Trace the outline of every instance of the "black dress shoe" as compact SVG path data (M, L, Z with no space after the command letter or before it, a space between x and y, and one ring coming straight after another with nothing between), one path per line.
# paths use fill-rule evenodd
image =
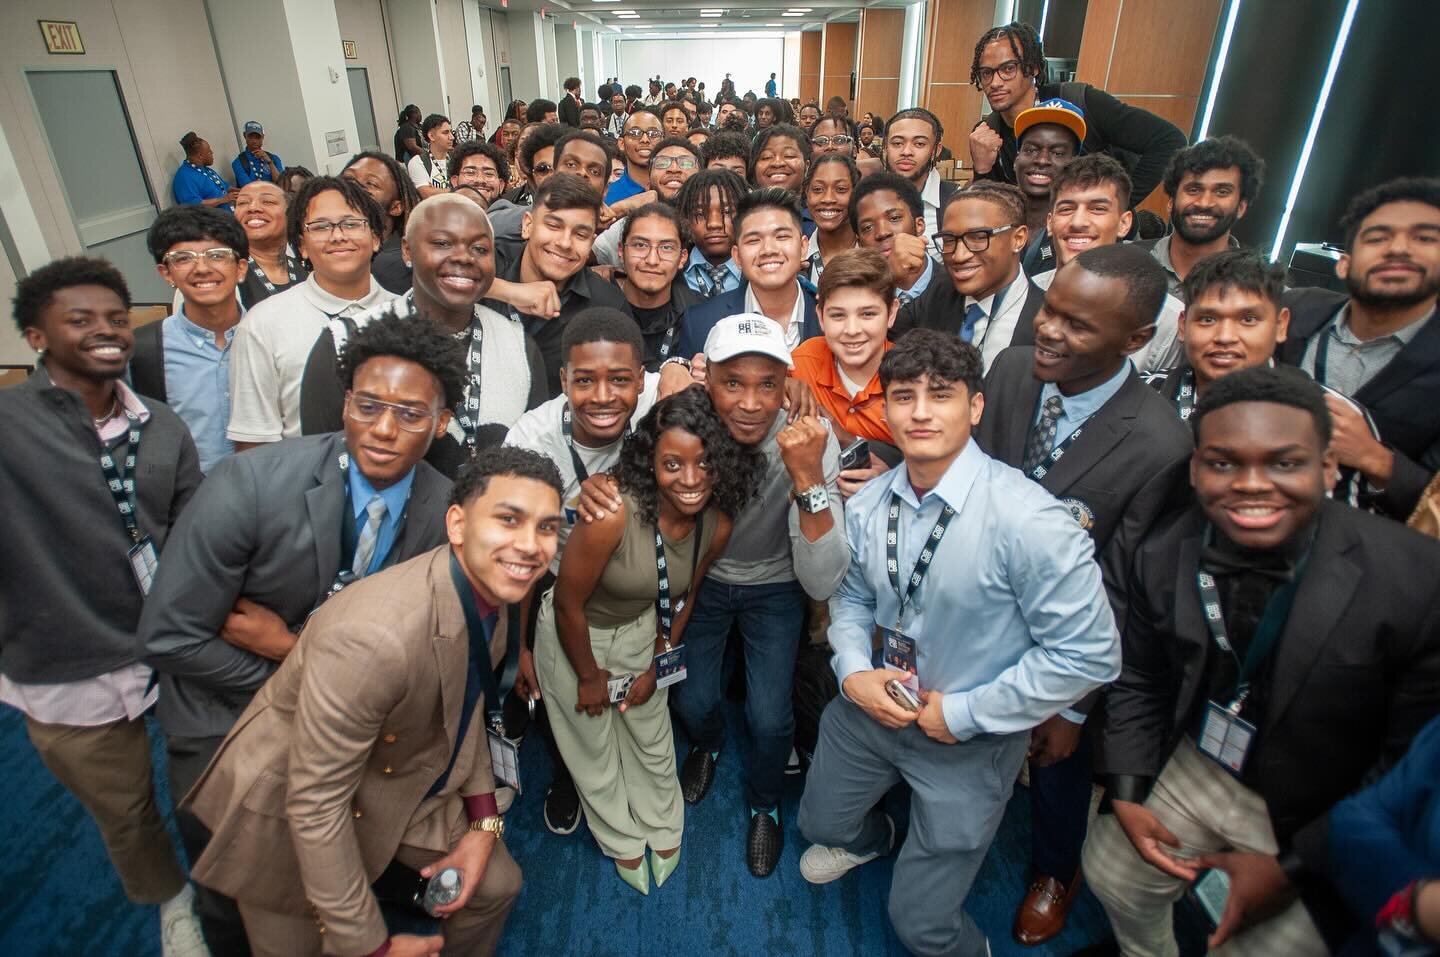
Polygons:
M1109 937L1088 947L1073 952L1069 957L1121 957L1118 943L1114 937Z
M704 798L714 781L716 761L709 751L701 748L692 748L686 758L681 771L680 780L684 800L689 804L695 805Z
M571 834L577 829L581 814L581 808L577 791L573 781L568 774L553 783L546 794L543 807L544 822L550 832L562 836Z
M783 846L783 832L779 824L766 811L751 815L747 840L747 864L752 875L761 878L769 876L777 865Z

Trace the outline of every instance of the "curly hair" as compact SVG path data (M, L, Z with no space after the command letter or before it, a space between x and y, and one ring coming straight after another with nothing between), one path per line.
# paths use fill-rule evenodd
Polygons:
M707 168L714 159L734 157L749 163L750 141L746 134L727 131L713 132L702 148L702 162Z
M1263 184L1265 169L1265 163L1244 140L1230 134L1207 139L1179 151L1172 157L1163 179L1164 192L1172 199L1177 195L1181 180L1186 172L1198 176L1210 171L1237 168L1240 174L1240 201L1253 202L1258 195Z
M146 238L148 250L157 264L161 263L169 250L179 243L209 241L230 248L242 262L249 254L248 239L239 221L234 215L198 205L181 205L164 209L152 224Z
M1440 210L1440 177L1402 177L1385 182L1360 193L1351 201L1340 222L1346 248L1352 247L1363 221L1382 206L1397 202L1417 202Z
M127 311L132 304L128 286L123 276L112 263L104 259L77 256L58 259L36 270L18 282L12 302L13 316L20 331L40 325L40 314L52 301L56 293L64 289L90 285L105 287L118 295Z
M1324 389L1309 376L1297 368L1282 366L1273 367L1261 366L1238 371L1215 381L1197 403L1190 421L1198 441L1203 419L1211 413L1236 403L1268 403L1286 405L1307 412L1312 418L1322 449L1329 445L1333 429L1332 419L1326 402Z
M463 144L450 153L447 163L447 176L452 182L456 179L465 159L475 155L482 155L490 159L495 165L500 183L508 183L511 174L509 162L504 152L497 145L477 139Z
M452 408L462 402L467 374L465 347L435 322L423 316L404 318L391 314L374 319L349 338L339 358L336 374L344 391L352 390L356 372L367 362L378 357L395 357L421 366L437 379L443 391L443 405Z
M1035 28L1027 23L1015 21L1008 24L993 28L982 35L974 49L970 79L972 84L978 88L982 86L980 79L981 60L985 47L996 40L1007 40L1015 58L1019 60L1022 74L1033 76L1037 85L1047 81L1047 70L1042 42Z
M761 154L769 146L771 139L789 139L794 142L808 166L813 154L809 136L801 127L788 124L776 123L760 130L752 142L747 168L750 181L755 182L756 168Z
M564 484L557 467L549 457L535 451L508 445L498 445L485 449L485 454L473 457L459 474L451 490L451 504L462 507L475 498L484 495L492 477L507 476L538 481L550 486L562 499L564 494Z
M685 181L676 197L674 205L687 222L707 215L713 192L718 191L721 206L727 216L732 219L743 197L747 194L748 188L743 179L731 170L718 168L700 170ZM720 137L716 136L706 143L707 147Z
M396 188L397 197L402 205L400 215L392 218L391 231L402 233L411 210L420 202L420 197L407 172L396 159L388 154L378 151L363 151L351 157L340 173L343 178L344 172L361 160L368 159L376 161L386 168Z
M308 207L317 196L328 191L338 192L348 207L366 220L374 236L378 240L384 237L384 213L374 199L356 180L343 177L318 176L305 181L297 192L287 211L287 239L292 249L300 250L303 226L309 213Z
M671 429L678 429L698 437L709 460L714 481L710 501L723 513L733 518L745 507L757 491L764 469L764 456L757 449L741 446L733 437L715 410L704 387L696 384L655 404L624 440L613 475L622 490L630 493L636 501L642 525L655 525L659 511L659 488L656 476L655 453L660 435Z

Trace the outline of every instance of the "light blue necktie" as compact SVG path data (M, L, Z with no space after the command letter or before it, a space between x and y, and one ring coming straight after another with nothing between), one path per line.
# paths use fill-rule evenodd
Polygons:
M973 302L967 307L964 321L960 333L962 340L967 343L971 342L973 337L976 326L981 319L986 317L986 313L978 303Z
M367 573L375 552L381 525L387 513L387 507L381 496L375 494L366 505L367 520L359 538L351 571L356 577L362 577Z

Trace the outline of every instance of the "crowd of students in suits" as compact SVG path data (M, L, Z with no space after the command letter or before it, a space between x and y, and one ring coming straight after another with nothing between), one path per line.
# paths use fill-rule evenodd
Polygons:
M237 190L233 213L200 204L166 209L148 234L157 270L177 290L174 315L132 331L125 279L103 259L63 258L19 281L13 315L38 360L27 382L0 393L0 486L18 539L1 560L0 700L20 710L40 757L94 818L130 899L158 905L168 954L422 953L494 951L522 878L502 839L511 801L541 800L547 828L567 836L583 821L622 882L648 895L683 865L685 807L707 799L720 760L742 761L747 825L736 850L759 879L781 860L786 774L807 774L798 814L804 879L821 885L896 851L888 912L911 952L985 954L989 945L963 906L1023 769L1031 805L1031 875L1012 933L1029 946L1059 935L1082 884L1095 891L1116 934L1092 953L1175 954L1171 906L1191 888L1212 908L1212 949L1231 954L1424 953L1440 938L1440 835L1433 786L1440 693L1440 487L1439 179L1395 179L1352 198L1337 273L1347 292L1287 287L1285 272L1232 235L1263 185L1264 162L1234 136L1187 145L1174 127L1083 84L1048 84L1035 31L1010 23L977 43L972 76L993 110L968 137L978 177L963 188L937 177L944 128L926 109L905 109L883 122L881 157L864 155L849 117L762 99L751 114L727 93L714 131L691 96L614 104L615 130L591 128L578 82L506 145L476 135L433 157L420 191L398 158L371 151L287 195L264 177ZM796 663L808 643L828 644L834 688L806 762L794 751ZM189 876L157 811L143 716L156 708ZM551 753L552 780L519 791L519 747L532 737ZM724 684L732 665L744 672L746 749L727 725ZM1169 232L1146 238L1135 205L1157 183L1168 198ZM909 801L908 830L898 833L886 797ZM459 891L427 910L416 887L455 889Z

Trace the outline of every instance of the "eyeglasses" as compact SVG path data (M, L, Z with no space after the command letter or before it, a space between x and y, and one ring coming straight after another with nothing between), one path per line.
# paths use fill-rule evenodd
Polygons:
M535 176L542 177L550 175L554 170L554 165L541 162L533 164L532 171Z
M315 221L303 224L303 229L306 234L330 237L337 228L345 235L353 235L368 231L370 227L368 220L359 218L348 218L337 222L323 221Z
M485 180L494 180L499 178L498 170L489 167L479 168L466 166L457 171L459 175L463 176L467 175L476 177Z
M662 261L670 261L678 258L682 250L681 244L673 241L663 241L655 243L647 239L639 238L633 238L626 243L627 247L637 256L642 259L647 258L653 249Z
M847 146L853 143L854 139L850 136L845 134L839 134L831 136L822 135L811 138L812 146L823 148L833 144L837 146Z
M1004 80L1012 80L1017 76L1020 66L1020 61L1012 59L1004 62L995 68L982 67L977 72L979 81L977 85L982 87L989 84L997 74Z
M644 138L650 140L658 140L662 138L664 134L660 129L643 130L636 128L632 128L624 131L624 134L627 138L636 139Z
M692 171L698 168L698 161L691 155L677 157L671 156L657 156L651 158L650 165L653 170L662 171L675 166L682 170Z
M962 242L969 251L977 253L986 251L990 247L991 238L995 235L1009 231L1016 227L1012 224L988 229L971 230L961 233L939 232L933 235L932 241L936 249L944 256L954 253L958 243Z
M346 411L354 421L364 424L370 424L379 420L387 409L393 413L397 424L401 430L409 432L422 432L427 430L434 414L431 410L402 405L347 393Z
M195 267L202 257L209 265L222 266L237 261L239 257L235 250L227 247L217 247L198 252L183 250L166 253L162 258L165 263L172 268L188 269Z

